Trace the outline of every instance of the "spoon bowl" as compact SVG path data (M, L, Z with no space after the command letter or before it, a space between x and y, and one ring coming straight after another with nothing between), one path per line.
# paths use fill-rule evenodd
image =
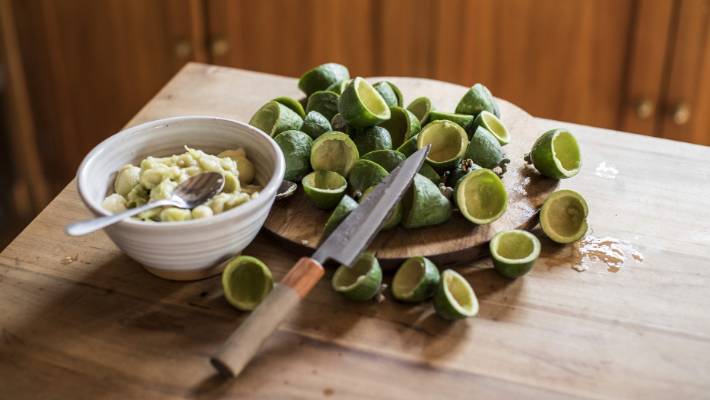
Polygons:
M139 207L129 209L120 213L88 220L73 223L66 226L65 231L69 236L81 236L104 228L151 209L158 207L172 206L184 209L190 209L202 204L222 190L224 186L224 178L222 174L215 172L199 173L189 178L177 186L170 198L153 201Z

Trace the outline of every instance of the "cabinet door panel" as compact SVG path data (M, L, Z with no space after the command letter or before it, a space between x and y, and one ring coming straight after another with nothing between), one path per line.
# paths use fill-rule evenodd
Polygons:
M239 0L207 0L208 27L212 50L212 63L290 76L299 76L310 67L329 61L342 63L348 66L353 74L370 75L374 73L374 33L371 28L373 0L336 1L322 0L267 0L261 1ZM218 42L224 44L218 49L213 45Z
M59 2L52 0L14 0L13 4L20 42L38 134L40 151L45 161L47 174L59 189L73 176L81 159L93 146L122 127L190 57L190 22L187 4L180 0L66 0Z
M676 23L676 30L672 52L668 60L670 74L667 81L666 94L662 107L661 134L667 138L703 144L710 144L710 75L710 15L710 0L680 0Z
M439 27L446 25L436 37L434 48L435 65L433 74L463 84L483 81L497 95L519 104L534 115L607 127L617 126L632 13L632 0L579 1L531 0L494 1L490 0L461 1L446 0L439 3Z

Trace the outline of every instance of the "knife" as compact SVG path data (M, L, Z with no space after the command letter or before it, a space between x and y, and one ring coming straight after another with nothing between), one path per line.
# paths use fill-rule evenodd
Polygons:
M230 336L210 361L220 374L226 377L234 377L239 375L267 338L290 312L308 293L322 277L325 271L322 264L330 259L350 267L376 235L390 210L400 199L421 167L430 149L429 145L412 154L388 175L363 201L322 243L311 257L303 257L298 261L256 309Z

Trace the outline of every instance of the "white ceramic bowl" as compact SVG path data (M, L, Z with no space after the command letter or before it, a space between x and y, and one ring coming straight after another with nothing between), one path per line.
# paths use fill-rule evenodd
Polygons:
M188 116L152 121L121 131L102 142L89 153L80 165L77 176L79 194L86 205L96 216L109 215L101 206L101 202L111 191L116 172L123 164L139 162L147 156L165 156L184 152L184 144L215 155L224 150L245 147L249 159L255 164L255 180L264 187L257 198L228 211L209 218L180 222L164 222L154 223L135 220L125 220L106 229L107 233L117 246L152 273L164 278L176 280L190 280L204 278L221 272L220 264L223 260L240 252L254 239L267 217L284 174L285 162L279 146L268 136L261 131L244 123L216 117Z

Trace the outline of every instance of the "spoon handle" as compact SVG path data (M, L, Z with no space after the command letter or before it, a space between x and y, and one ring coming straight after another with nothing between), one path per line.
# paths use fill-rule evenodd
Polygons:
M79 236L87 234L106 227L143 212L161 206L176 206L178 204L169 199L164 199L151 202L139 207L129 209L120 213L93 219L81 221L70 224L65 227L66 234L73 236Z

